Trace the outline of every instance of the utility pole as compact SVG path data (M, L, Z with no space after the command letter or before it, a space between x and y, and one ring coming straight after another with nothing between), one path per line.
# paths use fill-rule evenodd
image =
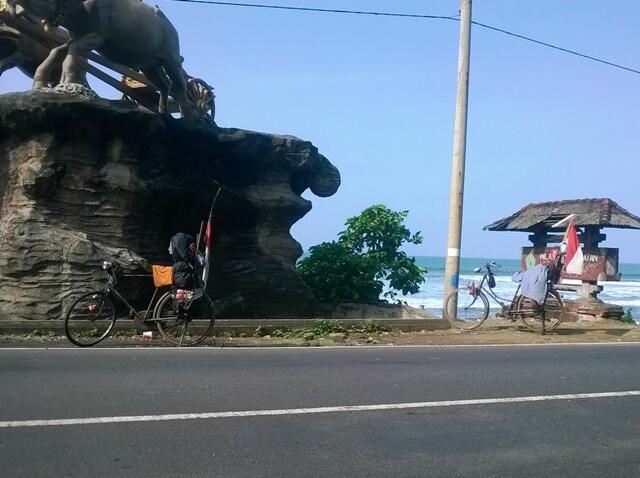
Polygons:
M463 207L466 143L467 125L470 49L472 3L471 0L461 0L460 37L456 104L450 197L448 237L444 284L445 293L443 303L447 296L459 285L460 253ZM450 311L450 318L455 319L456 309L453 307ZM449 306L454 306L455 302Z

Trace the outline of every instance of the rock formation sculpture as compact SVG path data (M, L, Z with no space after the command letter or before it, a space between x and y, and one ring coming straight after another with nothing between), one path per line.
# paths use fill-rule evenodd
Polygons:
M77 291L96 288L103 280L100 262L115 251L125 249L152 262L167 263L167 239L177 231L196 232L218 183L225 186L216 215L215 238L210 295L216 299L220 317L297 317L315 314L315 299L295 271L295 262L303 252L288 230L311 209L311 203L300 196L307 189L321 197L332 195L341 183L338 171L311 143L291 137L220 128L213 123L214 95L211 86L183 71L177 31L161 11L137 0L0 0L0 57L0 70L16 66L35 79L33 93L0 95L0 319L54 319L62 317ZM87 87L85 71L119 90L131 101L102 101ZM131 293L147 300L151 278L130 284ZM92 65L88 59L123 75L122 82ZM168 96L177 102L184 120L154 113L176 112Z
M311 209L311 202L300 196L307 188L320 197L331 196L341 183L338 171L311 143L289 136L277 136L235 129L218 129L154 114L122 101L87 100L46 92L0 95L0 319L59 319L75 292L99 285L104 279L99 262L116 249L128 249L154 263L171 263L167 251L169 237L177 231L196 233L202 218L208 214L216 180L226 186L215 208L211 292L221 317L291 317L312 316L317 312L315 300L295 272L295 263L303 250L290 234L290 227ZM146 299L150 298L151 278L131 281L129 289Z

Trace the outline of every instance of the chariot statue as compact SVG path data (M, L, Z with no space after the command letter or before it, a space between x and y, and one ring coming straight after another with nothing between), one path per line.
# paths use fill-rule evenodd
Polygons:
M178 32L160 9L138 0L0 0L0 74L10 68L16 67L32 78L34 89L53 88L59 91L88 91L87 73L105 82L122 92L124 97L161 114L180 111L184 117L195 117L215 113L213 89L204 81L191 76L183 69ZM90 64L89 59L122 75L121 81Z

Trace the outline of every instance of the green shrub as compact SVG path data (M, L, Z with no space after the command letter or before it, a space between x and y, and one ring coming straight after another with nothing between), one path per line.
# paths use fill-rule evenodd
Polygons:
M375 321L370 319L356 326L351 327L350 332L354 332L368 334L370 335L375 334L379 334L383 332L389 331L388 327L381 325Z
M259 325L255 330L253 334L254 337L263 337L269 334L266 328L261 325Z
M315 321L310 331L316 336L321 337L327 336L331 333L340 333L346 331L344 324L340 321L330 320L323 320L325 319Z
M637 325L632 315L632 313L631 309L627 309L627 311L622 315L621 320L623 322L628 324Z
M348 219L345 224L347 228L339 234L338 241L326 242L310 248L310 255L299 262L297 268L301 277L320 301L333 303L344 302L377 303L384 287L383 280L388 280L390 289L384 296L394 297L399 292L406 294L418 292L427 270L416 265L414 260L398 249L407 243L420 244L423 240L420 232L412 234L404 224L408 211L395 212L382 205L374 205L364 210L357 216Z
M383 283L376 278L378 267L375 260L367 256L356 254L340 242L326 242L310 248L310 255L298 263L298 272L301 277L320 301L329 303L348 302L373 303L377 301L383 289Z

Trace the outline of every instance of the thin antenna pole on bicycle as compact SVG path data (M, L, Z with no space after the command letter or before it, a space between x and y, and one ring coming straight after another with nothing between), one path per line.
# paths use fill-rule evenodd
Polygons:
M445 294L443 300L443 310L447 297L459 286L460 254L462 223L467 125L470 52L472 0L462 0L460 12L460 30L459 61L457 85L457 95L455 119L450 198L448 237L444 284ZM457 301L450 302L449 319L456 320Z
M215 205L222 190L222 186L219 186L217 191L215 195L210 209L209 218L211 219L213 216L213 212Z

